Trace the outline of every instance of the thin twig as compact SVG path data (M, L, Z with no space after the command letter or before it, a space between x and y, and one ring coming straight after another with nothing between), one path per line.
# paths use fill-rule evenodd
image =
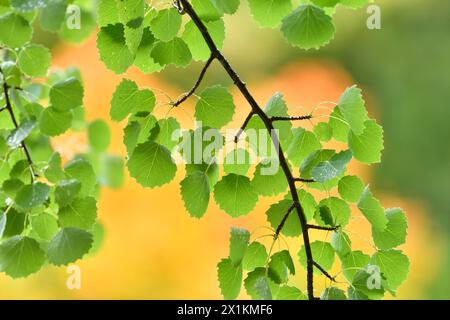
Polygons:
M255 112L251 111L246 118L243 124L237 133L234 139L235 144L236 143L238 142L240 137L245 130L248 124L252 117L253 117L254 113Z
M204 66L199 76L197 81L191 89L190 91L185 94L179 99L172 104L175 108L181 104L185 101L196 92L201 83L204 78L207 71L212 62L214 61L215 57L212 53L210 57Z
M13 111L12 106L8 92L8 86L5 80L3 84L3 88L6 104L6 106L4 107L9 113L12 121L16 129L18 129L19 125ZM36 176L37 176L33 168L33 163L29 150L26 145L24 141L21 141L21 146L24 151L29 166L31 177L31 182L33 183ZM4 74L3 73L3 72L0 68L0 73Z
M307 224L308 229L312 229L328 231L335 231L339 229L340 227L341 226L326 227L315 225L308 224L308 226Z
M273 116L270 118L272 122L277 121L295 121L308 120L312 119L312 115L307 115L305 116L291 117L277 116Z
M297 182L312 183L317 182L313 179L309 179L299 178L295 178L294 181Z
M291 212L295 207L295 203L293 203L289 208L285 215L284 216L282 220L278 226L276 230L276 232L274 237L276 240L281 232L282 228L283 228L285 223Z
M318 262L313 261L313 265L318 269L320 270L323 275L324 275L333 282L336 282L335 278L333 277L317 263Z

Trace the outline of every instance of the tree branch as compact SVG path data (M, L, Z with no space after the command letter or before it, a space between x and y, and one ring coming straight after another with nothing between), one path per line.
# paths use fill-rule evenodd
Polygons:
M281 232L282 228L283 228L285 223L291 212L295 207L295 203L293 203L284 216L282 220L276 230L275 237L274 237L276 240Z
M324 275L333 282L336 282L335 278L333 277L316 262L314 261L312 262L315 267L320 270L323 275Z
M215 56L241 93L247 101L252 109L252 112L260 117L269 133L273 132L274 128L271 119L266 114L256 101L236 72L225 57L224 57L215 44L205 25L195 11L188 0L178 0L182 5L183 10L191 19L201 33L213 56ZM307 224L306 216L298 196L293 175L290 169L281 146L277 135L270 134L275 146L278 146L278 151L279 162L287 180L297 214L299 218L302 229L302 233L307 261L307 290L309 299L314 301L313 270L313 259Z
M295 121L308 120L312 119L312 115L305 115L307 116L290 117L274 116L270 118L272 122L277 121Z
M197 81L191 89L190 91L185 94L179 99L172 104L175 108L181 104L185 101L196 92L201 83L204 78L207 71L212 62L214 61L215 57L212 53L210 57L204 66L199 76Z
M4 110L8 110L9 113L12 121L16 129L19 128L19 125L13 111L8 91L8 84L7 86L6 81L4 78L3 83L3 89L6 103L5 107L2 108L2 112ZM31 175L31 182L34 182L35 177L37 176L33 168L33 163L29 150L26 145L24 141L21 141L21 146L24 151L29 167ZM0 73L4 74L3 73L3 72L0 68Z
M234 139L235 144L236 143L238 142L240 137L246 128L248 124L252 117L253 117L254 113L252 110L248 115L243 124L237 133Z
M320 226L314 225L309 224L307 225L308 229L312 229L328 231L335 231L339 229L340 227L341 226L327 227Z
M294 181L297 182L312 183L316 182L315 181L314 179L309 179L299 178L295 178Z

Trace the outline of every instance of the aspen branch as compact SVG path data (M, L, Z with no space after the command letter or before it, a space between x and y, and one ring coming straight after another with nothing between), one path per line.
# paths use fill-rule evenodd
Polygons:
M3 88L6 104L1 110L1 111L6 110L10 113L10 117L16 129L18 129L19 125L14 113L10 99L8 91L8 87L10 87L6 84L6 80L4 79L3 82ZM24 141L21 141L21 146L24 151L28 164L31 176L31 182L34 182L35 177L37 177L37 175L34 170L33 167L33 162L29 150ZM3 72L0 68L0 72L4 76Z
M199 17L188 0L177 0L178 10L188 15L202 35L211 52L211 56L215 57L220 63L241 93L247 101L251 108L253 113L261 119L270 134L274 129L272 119L264 112L239 76L217 47L205 25ZM295 184L295 180L281 146L277 135L271 135L271 139L275 146L278 146L278 156L280 165L285 175L299 220L302 228L302 233L307 261L307 290L309 299L314 301L314 284L313 271L314 265L307 224L307 219L304 211L299 199Z

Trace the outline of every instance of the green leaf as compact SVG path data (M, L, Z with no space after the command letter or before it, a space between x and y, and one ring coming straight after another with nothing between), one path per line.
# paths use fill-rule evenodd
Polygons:
M312 253L313 260L321 266L325 271L329 272L333 265L335 258L335 253L333 247L329 243L321 241L315 241L310 244ZM299 263L306 269L307 267L306 252L304 244L298 253ZM322 274L320 270L314 267L314 273L320 275Z
M163 146L151 141L139 145L135 148L127 164L131 176L142 186L152 188L161 186L169 182L174 178L177 168L173 160L169 151Z
M326 14L324 10L313 5L307 4L300 6L289 15L283 19L281 30L284 36L290 43L303 49L309 49L313 48L317 49L322 46L326 45L333 38L335 30L331 17Z
M62 228L52 239L48 245L47 250L47 255L49 262L57 266L64 265L74 262L82 257L89 252L93 242L92 234L83 230L75 228Z
M133 62L135 58L126 45L125 41L124 28L122 24L103 26L97 36L97 46L101 59L109 69L118 74L124 73Z
M181 181L181 195L184 202L185 207L189 213L192 217L199 218L203 217L207 209L209 203L210 195L210 186L207 175L205 173L198 171L194 172L194 173L187 175L183 181Z
M248 3L253 17L256 22L262 27L266 27L275 28L280 24L282 19L290 13L292 9L292 5L291 0L249 0Z
M361 270L366 267L370 260L370 256L365 254L361 251L353 251L342 257L340 257L342 269L344 275L350 283L352 282L356 274Z
M120 121L128 117L131 113L135 113L141 111L151 112L153 110L156 101L155 96L151 90L146 89L140 90L134 81L123 79L116 89L112 97L110 115L113 121Z
M12 278L19 278L26 277L31 274L36 272L43 266L45 259L45 253L40 247L38 242L32 238L19 236L15 236L7 240L0 244L0 271L4 272Z
M181 136L180 125L176 119L171 117L164 119L160 119L157 123L157 127L159 128L157 136L154 141L166 147L170 151L174 149L178 144L180 136Z
M134 62L134 65L138 67L142 72L147 74L159 71L163 69L164 67L154 61L154 60L151 56L151 52L154 46L156 40L152 33L151 34L150 28L144 28L141 42L137 50L136 55Z
M266 275L266 268L258 268L248 274L244 282L244 285L248 295L255 300L272 300L272 295L269 280Z
M234 174L225 175L215 186L214 191L214 199L221 209L234 218L249 214L253 209L255 207L258 200L258 196L253 189L248 178L247 177Z
M52 32L57 32L61 29L62 25L65 20L66 16L67 4L66 0L50 0L45 7L41 9L39 17L40 26L44 30Z
M290 208L292 207L293 203L292 199L285 199L271 206L266 213L268 222L270 222L272 228L277 229L280 224ZM281 233L286 236L295 237L299 236L302 232L300 223L295 207L290 213L283 226Z
M8 137L7 139L7 143L10 148L14 149L19 147L22 143L30 134L34 128L36 124L36 122L31 120L27 120L23 122L22 122L18 128L14 129Z
M336 106L330 115L329 122L329 124L332 129L332 135L334 139L341 142L346 143L348 142L348 138L349 132L350 130L349 125L344 119L340 111L338 106Z
M284 250L273 254L270 260L268 267L268 275L271 280L278 284L287 283L289 278L289 274L295 275L295 269L294 264L288 250Z
M199 61L205 61L209 58L211 54L210 50L203 37L201 33L198 29L193 21L189 21L185 26L183 34L181 38L185 41L188 46L194 60ZM205 25L213 40L216 46L220 49L222 48L225 38L225 26L223 20L218 20L216 21L206 22Z
M317 138L321 141L327 142L331 140L333 134L333 130L331 126L328 123L324 122L319 122L314 128L314 132Z
M364 185L360 178L356 176L346 176L341 179L340 180L338 186L338 191L341 197L346 201L354 203L358 201L364 189Z
M72 9L68 11L66 23L63 23L60 31L59 32L60 37L67 42L79 44L88 38L96 28L96 24L94 14L92 11L81 8L80 15L79 15L81 23L77 25L78 21L76 19L78 15L75 7L67 7Z
M216 20L220 19L223 15L223 12L221 12L213 5L212 1L196 0L192 0L192 5L195 10L200 18L204 21L207 22Z
M222 294L225 300L231 300L236 299L239 294L241 288L242 282L242 265L240 264L236 266L232 263L231 259L224 259L220 261L217 267L219 285Z
M356 85L349 88L347 88L340 98L338 105L341 114L348 124L355 135L361 135L363 132L365 127L365 123L368 119L367 115L367 111L365 107L365 103L362 96L362 91Z
M160 41L155 44L151 52L151 58L157 63L162 66L173 64L178 67L185 67L191 62L192 56L187 45L181 38L176 37L168 42L164 42Z
M313 132L308 131L302 128L294 128L293 131L293 139L287 150L288 158L296 167L300 166L303 160L307 157L313 152L321 148L321 143Z
M31 222L32 232L35 234L41 239L48 241L52 239L54 235L58 232L59 228L56 218L52 215L48 213L42 213L38 215L31 216Z
M387 209L385 213L388 222L385 230L381 231L375 228L372 229L372 236L375 244L377 248L385 250L394 248L405 243L406 239L408 225L407 224L406 216L400 208L395 208L393 209Z
M223 165L225 173L230 174L232 173L240 175L246 175L251 165L250 162L251 162L250 155L247 150L240 148L236 148L231 151L226 155L224 164Z
M340 0L312 0L312 2L318 6L323 7L334 7L338 2L339 4Z
M409 271L410 263L408 257L400 251L396 250L380 250L375 253L371 258L370 263L379 267L382 274L386 279L385 284L387 289L394 293L395 293L398 287L403 283L407 276Z
M68 180L63 180L59 181L55 189L55 198L56 204L57 202L60 207L63 207L69 205L75 198L79 193L81 189L81 184L78 180L74 179L70 179Z
M234 14L237 10L240 4L240 0L211 0L213 4L217 9L220 13L221 12L228 14Z
M61 180L65 177L65 175L61 168L61 157L59 153L55 152L56 153L53 153L48 162L48 166L44 169L44 174L46 179L47 178L51 183L56 183Z
M347 234L341 231L337 231L332 233L331 244L333 248L338 256L343 257L350 253L351 251L351 241Z
M98 179L100 184L108 187L114 189L120 188L123 184L125 179L124 170L124 162L123 157L106 154L101 156L100 164L100 168L98 170Z
M72 124L73 116L71 111L61 112L52 107L48 107L43 110L40 115L38 122L39 128L41 132L46 135L53 136L57 136L65 132L70 128Z
M320 299L323 300L347 300L347 298L344 291L340 289L333 287L328 287L330 288L326 288L321 294Z
M124 130L124 134L123 143L125 144L127 151L128 156L130 156L138 143L138 140L141 128L140 124L136 121L130 121Z
M346 202L339 198L335 197L332 197L321 200L318 205L320 209L320 207L327 207L331 214L333 226L339 226L343 228L348 224L351 214L351 210L349 206ZM315 218L319 225L324 225L325 221L323 221L316 213Z
M26 213L21 212L14 210L16 209L11 208L7 214L6 219L6 223L5 228L3 234L4 237L10 237L18 235L21 235L26 226Z
M381 161L381 153L384 148L383 130L382 127L377 124L375 120L369 120L365 122L365 129L361 135L357 135L351 131L348 140L350 149L357 160L364 163L377 163Z
M362 213L372 225L372 227L379 231L384 231L387 226L388 220L385 214L384 208L383 208L378 200L374 197L370 191L368 185L364 190L361 196L357 205L359 209Z
M354 277L352 281L352 287L355 289L351 291L352 295L352 299L358 298L359 299L366 300L370 299L371 300L381 299L384 295L384 289L381 285L377 288L378 287L369 287L368 285L371 281L374 275L369 273L364 269L357 272Z
M232 96L226 88L219 85L207 88L201 93L200 98L195 107L195 118L200 121L203 121L201 125L219 129L230 122L232 120L235 109L234 101Z
M49 95L51 105L55 109L62 112L71 110L83 104L83 99L84 91L83 87L81 83L78 79L72 77L65 80L58 82L51 87Z
M16 11L21 12L31 12L38 8L41 8L46 6L46 0L10 0L11 5Z
M86 197L92 195L96 185L96 176L93 168L91 164L86 160L81 158L77 158L72 160L65 165L64 170L69 178L78 180L81 184L80 196Z
M285 285L280 287L274 299L279 300L307 300L307 297L302 291L295 287Z
M97 218L97 209L96 200L90 196L85 198L76 198L69 204L65 206L60 208L58 212L59 224L64 227L74 227L89 230L95 222Z
M367 4L371 0L340 0L340 3L345 6L352 8L359 8Z
M18 207L23 210L28 210L39 206L43 204L48 198L50 191L50 187L46 184L39 182L30 185L26 185L20 189L16 196L15 202Z
M335 155L329 160L320 163L312 169L311 173L314 180L317 182L323 183L339 176L343 173L346 169L347 164L351 161L352 157L351 151L347 150L348 151L343 151Z
M40 45L32 44L27 46L20 51L18 59L18 63L22 71L27 75L33 77L42 77L46 75L49 67L51 63L51 56L50 51L45 47Z
M157 16L151 21L150 26L152 32L156 38L166 42L170 41L175 38L181 26L182 21L181 16L175 8L171 8L169 9L164 9L158 12Z
M232 227L230 234L229 257L234 265L238 265L241 264L243 258L246 252L248 245L250 237L250 233L245 229Z
M126 44L129 49L132 53L135 53L139 45L142 38L143 32L143 28L145 5L145 0L119 0L121 1L116 1L118 13L120 21L125 27L125 34Z
M99 27L104 27L108 25L113 25L119 22L120 22L119 13L119 12L116 1L104 0L100 0L97 7L97 19Z
M251 271L257 268L262 267L267 263L268 255L265 246L258 242L253 242L248 246L242 261L243 269L246 270Z
M16 48L21 47L31 40L32 35L33 31L29 23L25 18L20 15L13 13L8 13L0 16L0 30L4 30L0 34L0 42L11 48Z
M263 160L268 162L266 163L261 162L257 165L255 171L251 184L257 193L263 196L273 196L285 192L288 186L287 180L283 170L279 164L279 160L274 158Z
M102 152L106 152L109 146L111 139L111 134L108 126L106 122L102 120L98 120L91 122L88 126L88 139L90 147L97 152L101 153Z

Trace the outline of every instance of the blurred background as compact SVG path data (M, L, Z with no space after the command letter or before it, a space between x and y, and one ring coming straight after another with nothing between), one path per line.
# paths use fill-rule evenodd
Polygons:
M368 30L366 8L355 10L339 8L336 14L337 33L331 44L320 51L306 52L289 47L278 30L259 29L250 18L247 3L243 1L238 13L226 19L227 33L224 51L262 105L277 91L284 93L292 114L303 114L322 101L337 101L346 87L355 83L362 87L371 113L385 128L385 149L381 165L369 166L353 165L349 172L362 175L386 207L403 207L409 219L408 242L402 248L410 257L411 267L408 279L399 290L397 298L412 299L450 299L450 128L450 2L445 0L377 0L382 10L382 30ZM181 167L175 181L159 189L145 190L128 177L121 190L103 190L98 214L105 228L105 239L100 252L80 262L82 282L80 290L69 290L66 285L67 276L66 269L49 266L27 279L12 280L0 274L0 298L107 299L221 299L216 277L216 263L228 254L229 226L241 226L255 231L255 236L264 234L257 227L266 225L264 212L278 198L261 198L255 210L247 217L233 220L220 210L211 199L207 215L200 221L190 218L184 209L179 193L179 183L185 174ZM52 46L54 68L73 66L80 68L85 84L85 102L88 119L102 118L109 121L109 102L115 87L123 77L131 78L141 86L161 89L174 99L193 84L202 65L195 64L185 69L169 68L160 74L145 75L134 69L121 76L114 76L99 60L95 45L95 34L79 46L63 45L46 33L35 34L36 40ZM370 227L356 218L351 225L355 246L370 253ZM74 134L56 139L54 143L63 153L83 149L87 143L84 136ZM192 126L195 101L189 101L183 108L170 111L183 125ZM125 156L122 140L123 124L110 123L113 137L112 151ZM248 106L234 90L237 110L231 127L238 127L248 112ZM231 84L219 67L215 65L208 73L205 85L215 83ZM299 270L292 284L305 288L304 270ZM301 246L297 238L287 243L294 257ZM318 293L328 284L325 278L318 277L316 281ZM157 112L167 114L169 107L162 102ZM168 102L166 97L161 94L159 100Z

